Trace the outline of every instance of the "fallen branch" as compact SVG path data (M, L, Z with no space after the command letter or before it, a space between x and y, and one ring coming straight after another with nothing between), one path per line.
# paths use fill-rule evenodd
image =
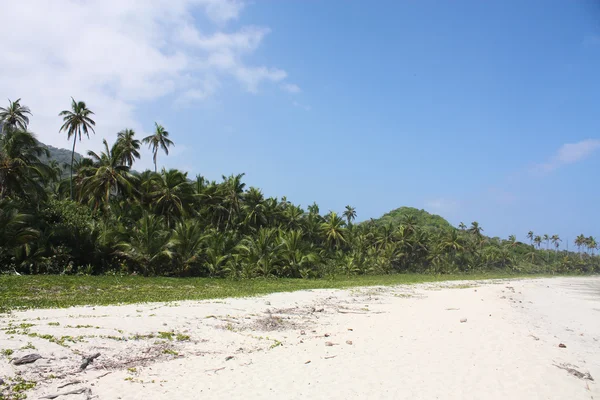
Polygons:
M82 394L86 393L89 399L91 392L92 391L88 388L81 388L69 392L59 393L42 397L39 399L54 399L60 396L65 396L69 395Z
M20 365L32 363L42 358L42 356L38 354L30 354L23 357L19 358L13 360L13 364L16 365Z
M205 370L205 372L215 372L215 373L221 370L223 370L226 368L224 367L220 367L222 368L213 369Z
M338 313L347 314L368 314L368 312L354 311L352 311L338 310Z
M99 379L108 375L112 373L112 371L109 371L96 377L95 379Z
M82 383L82 381L78 380L70 382L69 382L59 386L56 388L60 389L64 388L64 387L76 384Z

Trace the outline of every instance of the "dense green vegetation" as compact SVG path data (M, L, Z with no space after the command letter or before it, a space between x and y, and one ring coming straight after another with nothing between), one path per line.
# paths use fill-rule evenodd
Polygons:
M160 159L174 144L166 128L156 123L154 133L140 141L132 130L124 129L112 145L105 141L102 153L89 152L78 161L75 157L76 142L94 133L94 115L84 102L72 101L69 108L59 114L63 119L61 130L73 144L67 175L54 163L43 162L49 151L27 129L31 111L18 100L0 109L0 120L3 124L0 138L0 272L28 274L127 274L245 278L266 277L305 278L398 273L467 273L491 271L509 273L599 272L600 260L594 253L598 243L592 238L581 235L576 242L579 253L559 251L560 237L530 233L530 243L520 243L512 236L506 240L486 237L477 222L455 228L442 218L414 209L400 208L377 220L356 224L356 210L349 206L339 214L335 212L321 213L316 203L304 209L283 198L266 198L259 189L245 186L242 174L224 177L220 182L208 181L200 175L191 180L184 171L159 168ZM140 156L139 149L145 143L153 152L154 171L135 172L131 169Z
M428 213L427 211L409 207L401 207L385 214L380 218L374 221L378 226L383 226L391 224L393 226L400 226L408 218L414 220L415 224L423 228L430 228L433 230L445 230L453 228L450 223L442 217L438 215Z

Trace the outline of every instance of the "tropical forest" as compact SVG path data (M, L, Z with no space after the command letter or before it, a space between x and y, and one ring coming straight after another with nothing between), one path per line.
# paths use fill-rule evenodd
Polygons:
M202 176L190 177L185 171L162 168L161 163L176 143L167 128L156 122L152 135L141 137L126 127L118 133L115 143L103 142L103 151L78 155L77 144L95 134L95 115L85 102L72 99L64 111L56 110L62 124L59 133L72 143L72 151L48 148L27 128L34 112L18 99L0 108L0 272L6 274L65 274L103 275L110 274L181 277L191 276L240 279L284 277L310 279L339 276L405 273L439 274L476 273L499 271L507 273L583 273L600 272L600 258L594 254L599 246L595 238L580 234L569 246L557 234L536 232L517 232L529 239L519 242L514 235L506 238L488 237L477 221L453 226L443 218L418 209L401 207L379 218L357 222L357 210L348 204L345 209L325 212L315 203L304 208L281 197L266 197L260 189L246 184L242 173L211 181ZM154 170L136 171L142 146L147 146L153 154Z

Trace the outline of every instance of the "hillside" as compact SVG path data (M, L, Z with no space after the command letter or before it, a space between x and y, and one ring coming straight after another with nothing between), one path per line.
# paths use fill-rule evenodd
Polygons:
M71 159L71 150L61 148L57 148L50 145L46 145L40 142L40 144L47 148L50 153L48 160L53 160L58 162L61 166L65 164L70 165ZM76 152L74 156L76 161L80 160L83 156Z
M431 214L425 210L421 210L411 207L401 207L385 214L380 218L373 221L378 225L386 225L390 223L394 225L400 225L405 217L410 216L414 218L417 225L437 229L445 229L453 227L449 222L439 215Z

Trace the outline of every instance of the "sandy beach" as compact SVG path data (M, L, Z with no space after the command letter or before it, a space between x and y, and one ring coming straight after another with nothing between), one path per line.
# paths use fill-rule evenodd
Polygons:
M225 398L302 399L600 399L600 277L454 282L341 290L317 290L274 294L263 297L44 310L31 310L2 315L0 325L0 376L9 385L21 378L38 384L26 393L30 400L74 391L57 399L221 399ZM32 363L16 366L10 361L28 354L39 354L42 358ZM101 355L81 371L82 359L97 353ZM8 399L11 388L1 385Z

